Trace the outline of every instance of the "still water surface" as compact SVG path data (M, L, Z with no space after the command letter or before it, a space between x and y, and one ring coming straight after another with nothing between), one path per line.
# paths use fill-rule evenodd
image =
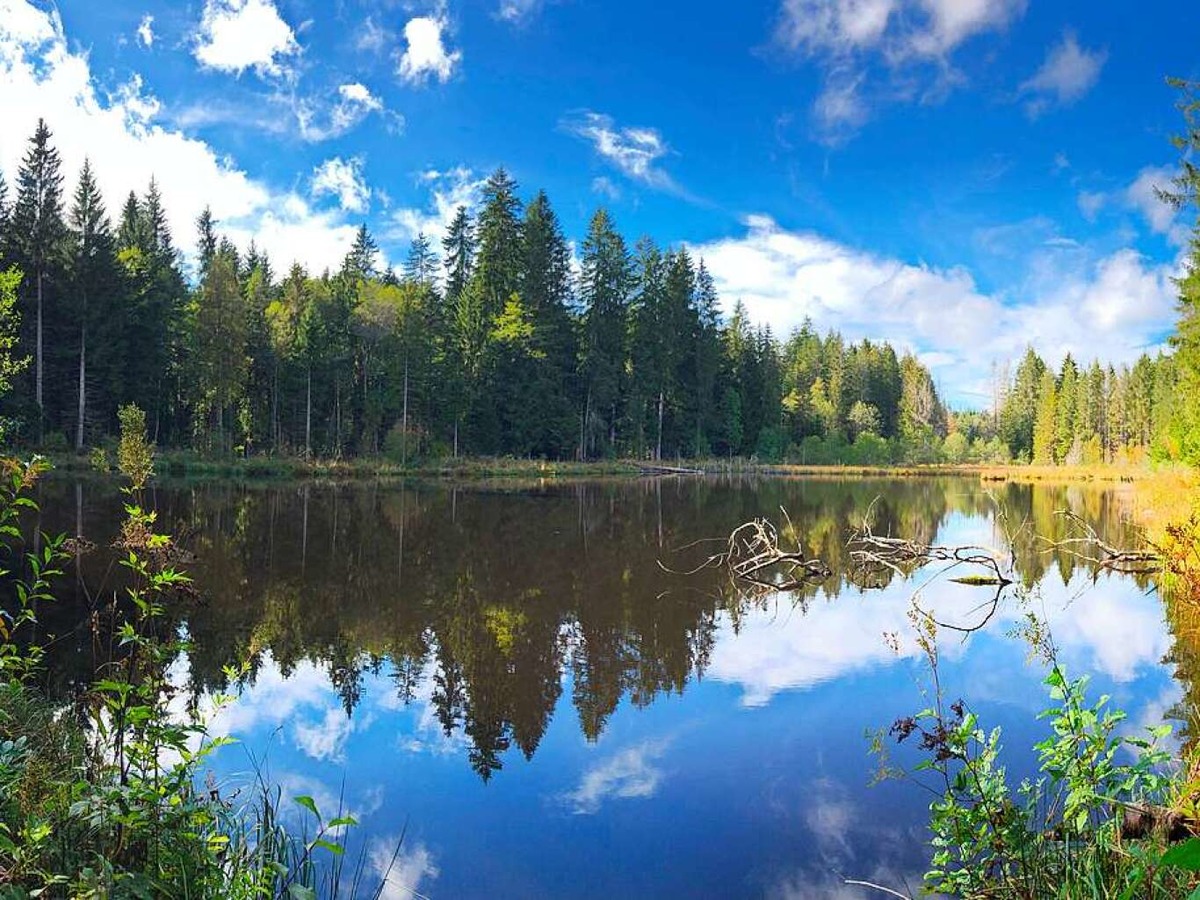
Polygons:
M215 757L216 776L227 792L249 784L257 766L282 786L284 797L309 794L331 816L340 802L362 822L349 836L349 858L363 849L369 870L385 872L403 834L384 897L866 897L846 877L916 890L925 860L927 794L903 781L873 785L867 734L922 706L923 667L906 618L917 581L864 591L847 579L846 535L871 510L876 530L940 543L999 542L998 529L1025 524L1017 558L1021 581L981 633L943 643L941 676L948 695L967 697L986 723L1004 726L1014 776L1030 771L1028 748L1041 734L1042 670L1027 662L1028 648L1009 634L1030 608L1049 621L1064 664L1130 711L1131 728L1170 718L1188 686L1173 678L1173 643L1158 597L1130 578L1094 575L1035 541L1032 534L1063 535L1059 509L1074 509L1115 542L1123 540L1120 499L1102 489L982 485L966 478L881 481L677 479L488 487L329 485L157 487L149 497L161 520L196 557L189 567L202 596L178 612L195 650L177 666L180 681L203 705L214 690L240 695L213 723L213 731L239 739ZM834 576L801 595L741 598L718 572L682 577L663 569L691 569L713 546L681 547L761 515L777 518L784 506L807 553L827 561ZM55 611L54 687L65 694L85 683L94 657L80 611L113 588L115 573L106 551L96 550L71 573L77 595ZM122 498L107 484L59 480L42 485L43 529L84 534L104 547L119 527ZM922 589L922 603L943 617L969 623L988 593L940 581ZM227 685L222 667L252 659L249 678ZM884 634L899 634L899 654L888 648Z

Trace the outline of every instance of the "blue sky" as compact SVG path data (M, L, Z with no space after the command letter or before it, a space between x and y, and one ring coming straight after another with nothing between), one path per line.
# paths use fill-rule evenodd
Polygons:
M1199 76L1200 6L1152 0L1136 5L1022 0L760 0L743 4L554 0L191 0L62 0L58 3L0 0L0 163L10 179L38 114L48 119L72 174L90 153L112 207L156 174L168 201L179 244L190 252L194 217L205 202L239 244L255 237L281 269L297 257L315 269L337 263L358 223L366 220L391 259L399 261L415 229L438 235L458 202L473 203L482 177L499 164L509 167L526 192L546 188L572 238L579 240L596 205L607 205L630 240L642 234L704 254L729 304L742 298L755 318L783 334L805 317L854 337L888 338L922 355L957 405L983 403L992 365L1016 358L1028 342L1056 361L1066 352L1123 363L1160 346L1174 319L1171 276L1177 272L1187 225L1152 197L1177 161L1167 138L1181 124L1164 75Z

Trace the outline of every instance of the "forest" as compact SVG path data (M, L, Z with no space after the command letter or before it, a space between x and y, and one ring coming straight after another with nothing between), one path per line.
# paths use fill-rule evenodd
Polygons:
M240 253L207 209L198 217L192 255L181 252L153 177L141 195L131 190L114 221L87 162L69 191L49 126L40 122L10 188L0 172L0 337L12 361L0 375L12 387L0 405L6 439L20 446L65 454L113 442L119 405L133 403L146 411L155 443L216 456L271 454L327 458L384 456L398 463L466 454L554 459L735 457L803 463L973 462L1094 463L1133 458L1200 459L1188 404L1186 354L1145 355L1131 367L1066 359L1055 369L1030 348L1019 362L994 365L993 403L983 411L948 410L927 367L882 339L850 342L834 331L822 335L810 321L786 337L751 322L740 301L727 316L709 271L683 247L662 248L646 237L630 246L605 209L593 214L577 260L547 196L539 191L527 203L504 168L489 177L477 212L460 207L439 247L420 234L400 267L386 266L365 224L338 271L310 272L301 261L271 261L252 244ZM1187 342L1187 298L1200 287L1193 273L1181 281L1185 316L1176 342Z

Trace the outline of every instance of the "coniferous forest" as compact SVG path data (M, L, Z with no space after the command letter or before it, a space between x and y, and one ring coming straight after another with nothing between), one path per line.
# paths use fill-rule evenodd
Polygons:
M1200 456L1187 412L1185 374L1177 355L1144 356L1131 367L1067 358L1055 369L1030 348L1022 359L996 364L992 405L985 411L950 411L925 365L882 340L850 341L808 323L788 336L751 323L741 303L723 304L702 259L644 238L630 244L604 209L593 214L576 261L547 195L528 197L503 168L488 178L477 213L460 207L440 246L418 235L399 270L385 266L365 224L338 271L311 272L301 260L270 260L252 245L240 253L206 209L191 235L172 235L155 180L122 199L101 197L92 168L65 173L49 127L41 123L10 183L0 178L0 284L17 316L8 328L13 357L29 364L0 374L14 385L3 401L6 437L22 445L61 452L105 445L117 431L117 407L132 402L145 410L156 443L216 455L385 456L397 462L460 455L505 455L551 459L744 457L803 463L974 462L1095 463L1151 454L1194 461ZM1185 333L1193 275L1182 282Z

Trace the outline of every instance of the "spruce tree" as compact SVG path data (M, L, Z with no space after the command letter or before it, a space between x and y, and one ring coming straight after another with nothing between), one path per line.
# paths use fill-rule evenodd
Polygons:
M117 282L117 264L111 226L89 162L86 158L78 182L70 217L70 259L72 279L77 305L76 311L79 331L78 388L75 446L77 452L82 451L84 443L88 386L88 342L89 326L98 300L109 300Z
M474 271L476 243L474 226L466 206L459 206L443 241L443 264L446 270L446 284L445 299L448 305L453 306L465 288Z
M631 276L629 254L624 240L616 230L607 212L601 208L592 217L583 247L582 270L580 289L583 311L581 367L584 389L584 404L581 421L581 454L585 458L598 451L610 452L615 449L622 373L625 359L625 328Z
M61 160L57 150L50 143L52 135L44 120L40 119L18 173L17 192L9 230L13 258L26 274L27 283L32 282L32 298L35 315L35 400L37 408L39 442L44 435L45 419L44 379L45 375L45 352L44 341L47 282L60 282L63 274L64 236ZM25 296L31 292L27 286Z
M506 171L501 167L489 177L482 190L483 203L477 225L478 251L475 264L487 316L490 320L498 315L513 293L520 290L521 254L522 250L521 231L522 206L516 194L517 184Z

